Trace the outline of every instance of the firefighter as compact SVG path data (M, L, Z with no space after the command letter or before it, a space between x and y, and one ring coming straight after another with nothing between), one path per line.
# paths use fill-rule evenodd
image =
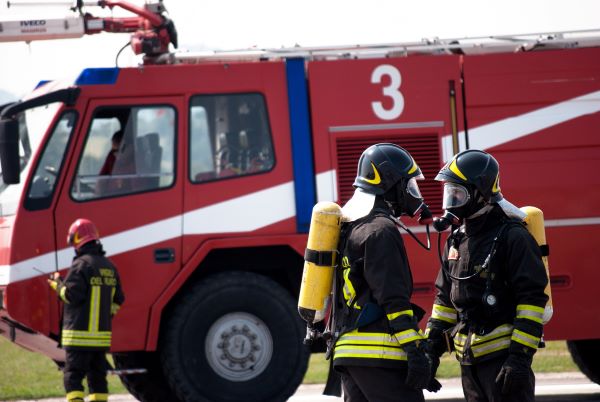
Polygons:
M333 366L341 375L345 402L368 401L424 401L423 391L430 383L430 363L422 348L423 335L417 325L423 310L410 303L413 284L407 254L400 234L398 217L402 215L416 216L429 213L418 187L417 180L423 178L421 171L409 153L402 148L393 144L381 143L365 149L359 160L354 195L342 209L343 221L340 238L340 257L334 285L333 325L336 336L330 344L333 349Z
M467 401L522 402L534 401L534 375L531 369L532 358L542 337L544 308L549 297L543 292L547 284L547 277L540 248L515 212L519 210L503 198L499 184L499 164L490 154L477 150L468 150L458 154L441 169L435 180L444 182L443 202L444 216L435 219L434 226L440 232L452 226L441 260L442 266L436 281L437 293L426 331L428 337L427 348L437 368L442 352L453 348L460 363L463 391Z
M74 247L75 256L66 277L63 281L57 271L48 282L50 287L56 291L60 299L64 304L61 343L66 352L66 360L64 368L64 385L68 402L84 402L83 378L87 377L90 401L108 401L107 373L108 363L105 355L111 344L111 321L124 301L124 297L117 269L105 255L95 225L87 219L77 219L69 228L67 240L68 245Z

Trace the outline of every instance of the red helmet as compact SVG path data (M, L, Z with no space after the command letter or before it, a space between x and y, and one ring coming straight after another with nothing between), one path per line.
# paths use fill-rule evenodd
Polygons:
M68 245L74 247L77 251L82 246L87 243L91 241L95 241L99 240L99 234L97 229L93 222L87 219L81 218L75 221L70 227L68 232L67 241Z

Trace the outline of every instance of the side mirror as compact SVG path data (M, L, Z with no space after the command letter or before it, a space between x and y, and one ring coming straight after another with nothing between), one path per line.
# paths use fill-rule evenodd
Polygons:
M0 164L2 171L2 178L5 184L18 184L20 180L19 136L19 125L17 120L13 119L2 119L0 122Z

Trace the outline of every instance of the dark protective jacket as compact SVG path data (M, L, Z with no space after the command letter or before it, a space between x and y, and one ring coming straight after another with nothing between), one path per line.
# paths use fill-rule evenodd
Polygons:
M104 252L100 244L92 242L81 247L74 260L65 280L58 284L57 291L64 304L61 341L64 348L74 350L109 350L111 343L112 327L111 322L119 307L125 301L118 272L110 260L104 256Z
M336 330L340 335L334 347L333 365L340 366L406 367L407 356L401 345L424 338L417 324L410 300L413 288L412 277L402 238L386 204L376 202L376 206L369 215L349 223L344 223L341 234L340 247L341 260L336 273L334 316Z
M453 345L457 353L457 358L463 365L485 360L510 352L523 353L531 357L537 348L543 332L542 318L548 297L544 292L548 282L540 248L522 223L510 220L499 206L495 205L492 210L480 217L468 221L447 240L443 260L453 277L464 277L480 271L474 278L460 281L450 278L444 270L440 270L436 281L437 293L426 332L440 353L444 348L442 332L447 331L453 335ZM491 275L491 292L498 300L493 308L486 305L483 301L488 275ZM489 269L480 270L492 248L494 240L500 234L496 254L491 258Z

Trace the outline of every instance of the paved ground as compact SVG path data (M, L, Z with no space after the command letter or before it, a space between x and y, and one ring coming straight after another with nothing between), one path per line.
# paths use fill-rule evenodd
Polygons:
M540 401L549 402L582 401L591 402L600 402L600 385L592 383L581 373L575 372L571 373L560 373L536 374L536 399ZM425 399L441 402L451 402L464 400L459 378L441 380L443 387L439 393L425 393ZM324 385L302 385L295 394L288 402L341 402L342 398L328 397L321 395ZM109 402L132 402L136 400L129 395L110 395ZM64 398L51 398L47 399L22 401L11 401L14 402L64 402Z

